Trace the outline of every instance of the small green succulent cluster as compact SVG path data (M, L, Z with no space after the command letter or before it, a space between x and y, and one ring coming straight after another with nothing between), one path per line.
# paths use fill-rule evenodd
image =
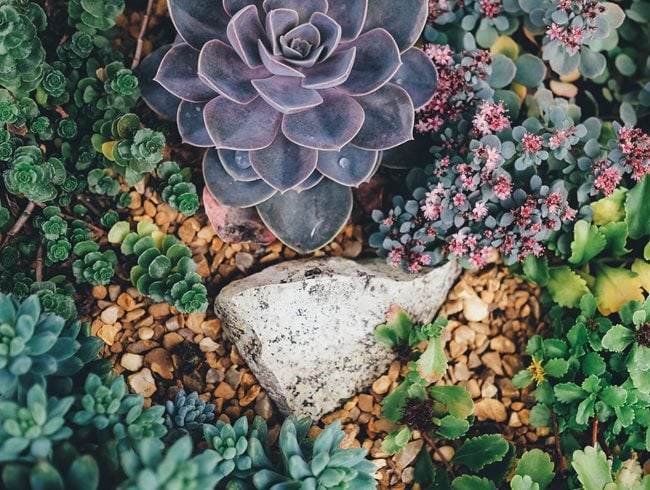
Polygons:
M88 240L75 244L73 251L74 255L79 258L73 264L72 269L75 277L79 283L87 283L93 285L105 285L109 284L115 273L114 269L117 264L117 256L113 250L100 251L100 246L95 242Z
M67 279L63 276L50 277L48 281L32 282L26 276L24 280L30 284L29 294L34 294L38 297L44 312L51 313L67 320L71 320L76 318L78 313L75 302L75 296L76 292L74 288L71 284L62 284ZM16 278L21 273L18 273L12 277Z
M111 228L108 239L111 243L120 244L120 250L125 256L137 255L137 264L130 269L130 278L132 283L141 293L157 302L167 302L181 312L186 313L205 311L208 305L207 292L201 278L196 272L196 266L189 248L173 236L164 234L152 223L142 221L137 224L137 232L131 232L128 222L118 222Z
M83 325L79 322L68 323L61 317L42 313L39 297L32 295L20 303L8 295L0 294L0 396L5 397L25 391L34 384L43 385L46 377L69 377L80 371L82 367L96 357L102 344L98 338L85 335L82 331Z
M165 426L171 431L175 431L179 433L190 433L199 429L214 418L214 413L215 405L198 398L198 392L193 392L188 395L182 388L177 394L174 400L168 400L165 405Z
M91 236L90 231L82 220L73 220L68 226L68 221L61 216L61 209L56 206L48 206L42 209L42 214L34 220L43 235L43 245L45 249L44 263L48 266L66 261L73 252L73 248L82 242L87 241Z
M597 313L594 295L586 295L581 299L579 312L555 307L552 311L554 337L543 339L539 334L530 339L526 350L532 358L530 367L520 372L513 380L516 386L523 387L533 384L538 404L531 410L531 424L540 427L551 427L552 412L556 414L561 441L570 441L586 431L594 424L598 424L598 432L608 447L620 447L621 457L630 457L635 450L650 450L650 418L647 413L650 400L650 337L647 319L650 315L650 301L628 303L619 312L621 323L614 324L612 319Z
M0 24L2 28L0 32L0 84L18 97L25 96L38 85L43 74L43 64L45 57L45 51L38 36L39 32L44 31L46 24L46 17L44 11L37 4L18 0L6 0L0 6Z
M121 14L125 5L124 0L71 0L68 4L68 10L69 22L80 31L94 34L98 31L106 31L115 25L117 16Z
M123 175L129 184L134 184L140 181L145 175L155 171L158 164L163 158L162 152L166 141L163 134L148 128L141 128L140 119L134 114L130 113L119 117L109 124L105 124L101 129L102 133L93 136L93 145L110 161L114 163L113 167L119 175Z
M385 418L399 427L384 439L383 449L391 454L396 453L405 447L410 440L414 431L429 433L437 437L456 440L467 432L473 419L474 406L471 396L463 386L430 386L445 374L447 367L447 361L442 343L441 334L447 324L446 318L439 318L433 323L421 326L415 325L403 310L397 308L389 313L387 323L378 327L375 333L376 338L396 351L403 357L410 359L409 370L401 384L382 401L382 413ZM418 347L426 341L426 347L422 352Z
M54 157L45 160L41 149L35 146L25 146L16 149L9 167L3 174L5 186L8 192L18 195L24 195L29 201L46 202L54 200L58 194L57 187L65 182L67 173L62 161Z
M173 209L187 216L193 216L200 207L200 202L195 185L191 181L191 171L188 167L181 169L177 163L172 161L164 161L158 168L157 173L159 178L165 183L160 193L163 201L170 205Z

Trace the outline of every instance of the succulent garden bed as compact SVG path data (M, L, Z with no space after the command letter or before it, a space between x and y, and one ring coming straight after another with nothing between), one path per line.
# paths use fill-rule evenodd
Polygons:
M356 490L386 489L517 490L570 489L650 489L650 119L650 2L646 0L132 0L0 0L0 489L67 490L159 489Z

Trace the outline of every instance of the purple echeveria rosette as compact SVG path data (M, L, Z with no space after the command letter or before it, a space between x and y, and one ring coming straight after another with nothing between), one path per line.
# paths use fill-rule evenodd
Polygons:
M142 65L144 99L161 115L176 119L184 142L207 149L203 164L206 185L218 201L227 206L244 207L256 206L263 221L279 239L300 252L315 250L332 240L348 220L352 206L351 189L370 179L381 162L381 151L393 148L413 139L414 110L429 103L438 81L433 63L421 50L413 47L427 19L427 0L380 0L168 0L170 14L179 35L177 41L154 52Z

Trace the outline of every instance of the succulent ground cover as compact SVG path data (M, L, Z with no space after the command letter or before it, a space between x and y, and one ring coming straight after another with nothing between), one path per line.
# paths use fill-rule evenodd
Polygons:
M0 4L0 391L0 488L418 488L422 489L647 488L649 484L650 262L650 172L648 45L650 6L646 0L527 0L405 1L398 11L389 1L285 0L164 1L8 0ZM421 326L394 310L376 335L399 356L374 384L316 423L282 418L209 309L213 297L229 281L316 248L315 254L355 258L379 252L392 265L416 273L454 257L467 269L435 322ZM260 243L225 243L243 237Z

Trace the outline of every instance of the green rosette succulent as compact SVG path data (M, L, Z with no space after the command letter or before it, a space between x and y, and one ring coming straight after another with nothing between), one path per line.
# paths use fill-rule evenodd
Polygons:
M149 408L144 409L144 398L140 395L135 395L126 397L124 407L120 408L125 411L125 417L114 425L113 432L116 438L120 441L138 441L148 438L155 438L159 439L166 435L167 430L164 424L164 420L163 415L166 407L160 405L152 406Z
M46 219L40 225L41 230L45 239L50 240L56 240L67 236L68 225L66 220L59 215L60 209L55 206L49 206L43 209L43 217Z
M25 96L37 87L43 75L43 67L45 52L37 33L45 28L46 20L45 14L39 6L31 2L25 6L24 2L10 1L3 2L0 6L0 85L12 92L17 98Z
M72 434L72 430L66 426L65 416L74 401L74 397L56 398L47 398L44 388L39 385L34 385L27 392L23 400L19 402L8 400L0 400L0 419L2 423L0 427L0 462L4 462L20 460L46 459L51 455L53 442L68 439Z
M170 205L175 210L187 216L193 216L200 207L200 202L195 185L190 180L190 173L188 168L181 170L177 163L170 161L162 163L158 169L158 176L162 179L166 181L161 193L162 200Z
M43 154L40 148L36 146L25 146L15 150L13 160L8 169L4 171L3 177L7 191L16 195L23 194L28 200L39 202L47 202L56 198L57 194L56 185L61 185L66 179L66 170L62 161L53 157L47 161L43 161Z
M187 436L180 439L165 452L163 443L156 439L145 439L135 444L135 448L124 452L120 456L122 468L127 477L126 481L119 485L118 490L141 490L164 489L203 490L215 488L220 479L219 474L214 472L217 460L213 451L206 451L196 456L192 456L193 443L191 437Z
M70 376L76 373L87 363L96 357L102 341L95 337L79 337L83 325L79 321L66 326L65 320L59 316L42 314L39 297L32 295L20 303L6 295L0 294L0 396L10 396L20 388L26 389L33 384L44 385L45 376Z
M285 421L279 434L279 447L282 464L274 466L270 458L263 449L265 445L264 441L252 437L249 443L252 447L249 451L255 468L260 468L252 477L253 484L257 490L267 490L281 488L310 488L314 489L363 490L376 488L377 484L373 476L376 471L375 465L365 459L367 450L358 448L342 449L338 447L344 436L339 420L329 426L315 439L312 449L304 442L306 430L310 426L302 421L296 421L290 418Z
M61 317L66 320L71 320L77 317L77 309L73 297L66 291L60 288L52 281L45 281L31 284L30 293L38 296L41 306L45 312L54 314Z
M131 282L141 293L157 302L165 302L176 307L180 313L190 313L207 309L207 291L196 271L197 266L193 259L190 249L173 236L164 234L152 223L142 222L138 223L137 232L130 232L129 223L119 222L112 227L108 237L110 242L121 244L121 252L126 255L137 255L137 263L130 271Z
M107 172L109 171L102 169L92 169L87 176L87 181L90 191L99 195L116 196L120 190L120 186L118 181Z
M216 451L216 459L217 463L215 471L220 479L225 478L247 479L253 472L253 463L251 458L248 453L249 449L249 442L248 438L249 432L248 420L244 417L240 417L233 425L227 424L219 419L215 425L204 425L203 430L204 436L210 447Z
M116 19L122 12L125 6L124 0L71 0L68 4L68 11L69 23L80 31L94 34L98 31L106 31L115 25Z
M105 285L109 284L115 273L114 268L117 264L117 256L113 250L109 250L101 252L98 244L92 241L82 241L74 246L73 252L78 258L73 264L72 268L75 278L81 283L88 283L92 285Z
M166 410L165 417L165 424L168 429L183 433L195 431L213 419L215 406L214 404L207 403L203 400L199 399L197 391L187 395L185 390L180 390L177 394L174 400L167 400L165 406Z

